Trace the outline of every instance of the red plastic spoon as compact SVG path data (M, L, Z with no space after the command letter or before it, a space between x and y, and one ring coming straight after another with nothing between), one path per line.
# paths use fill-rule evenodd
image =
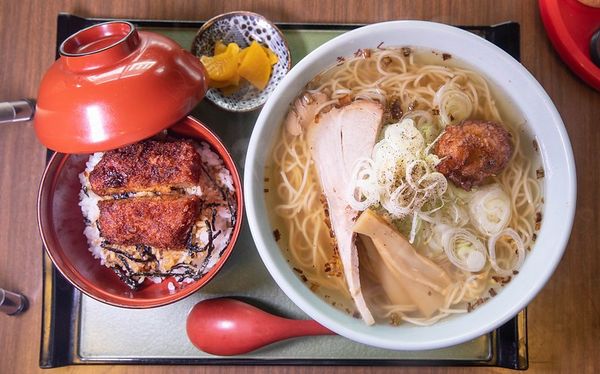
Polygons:
M189 339L199 349L207 353L224 356L244 354L278 341L294 337L320 335L334 335L334 333L313 320L295 320L278 317L238 300L225 298L219 298L201 301L193 307L187 318L186 328Z

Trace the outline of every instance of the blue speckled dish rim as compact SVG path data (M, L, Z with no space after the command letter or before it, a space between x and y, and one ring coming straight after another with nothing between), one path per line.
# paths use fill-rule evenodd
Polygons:
M215 16L204 23L198 30L191 45L190 50L194 55L199 56L200 54L197 48L199 44L198 39L216 23L224 19L234 16L245 16L259 19L268 24L281 40L287 52L287 58L284 64L284 70L282 78L291 69L292 65L291 54L289 46L285 37L279 28L275 24L259 14L248 11L234 11ZM258 104L250 107L233 108L222 105L219 99L223 98L223 95L218 93L214 95L207 94L206 99L215 105L224 110L232 112L241 112L239 113L254 111L261 108L266 102L270 93L273 91L279 82L276 84L269 83L265 89L269 91L267 95L261 95L260 91L257 96L264 96L263 97ZM209 89L209 91L214 90L218 90L216 89Z

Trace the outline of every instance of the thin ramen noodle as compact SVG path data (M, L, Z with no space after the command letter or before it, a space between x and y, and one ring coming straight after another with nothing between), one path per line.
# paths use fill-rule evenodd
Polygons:
M374 211L410 242L418 254L427 258L449 275L451 282L441 293L444 301L432 315L423 315L414 303L401 304L392 302L390 295L382 285L382 258L367 255L368 251L359 246L359 265L361 285L366 302L376 321L382 323L428 325L454 314L468 312L492 297L517 274L526 254L533 246L541 220L542 194L539 160L531 146L532 140L498 93L494 92L483 76L444 54L407 48L363 50L321 73L309 83L298 99L301 104L316 102L303 126L316 122L326 113L354 102L378 102L384 107L383 123L372 156L355 167L353 191L347 203L360 213L367 209ZM350 294L331 225L328 208L305 129L290 130L282 125L267 166L265 196L278 242L295 272L315 292L331 304L357 317L358 313ZM468 191L441 177L435 168L442 160L434 154L436 145L447 126L458 126L468 120L498 123L509 133L513 151L504 169ZM423 142L418 151L423 158L409 161L408 172L401 181L388 182L380 178L386 173L378 163L377 149L384 147L389 133L401 134L416 129ZM443 187L428 195L411 195L413 205L404 214L390 206L390 197L385 188L397 188L399 183L415 183L414 171L423 183L427 174ZM290 111L299 116L293 104Z

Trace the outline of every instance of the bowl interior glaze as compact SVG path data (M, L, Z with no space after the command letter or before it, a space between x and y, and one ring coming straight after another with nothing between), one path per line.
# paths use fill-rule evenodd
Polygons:
M169 279L157 284L151 284L134 291L124 284L112 270L100 264L100 260L93 257L88 248L87 242L83 233L84 223L79 203L79 193L81 186L78 176L85 168L89 154L66 154L56 153L49 162L41 182L38 198L38 218L39 228L46 251L59 271L76 287L90 297L114 306L133 308L147 308L165 305L181 299L195 292L210 280L223 265L232 251L241 227L243 206L243 200L240 178L234 163L225 147L211 131L198 121L191 117L186 117L170 129L173 133L209 143L211 147L223 160L226 168L230 171L236 192L236 200L238 208L236 214L236 222L231 240L219 260L210 271L198 280L187 284L173 281L175 291L168 290Z

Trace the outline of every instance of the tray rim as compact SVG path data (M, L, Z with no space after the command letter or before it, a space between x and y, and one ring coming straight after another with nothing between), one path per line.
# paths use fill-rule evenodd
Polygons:
M500 367L525 371L528 367L527 313L526 308L502 326L490 333L491 351L487 359L481 360L444 359L440 360L414 359L283 359L232 358L224 357L189 359L191 358L117 358L103 359L85 358L80 355L79 344L81 302L82 294L62 277L52 263L43 248L43 258L42 327L39 362L40 368L51 368L72 365L106 364L121 365L264 365L375 366L477 366ZM509 21L494 25L474 26L460 26L481 36L498 45L498 41L485 34L506 33L516 38L517 42L499 46L511 54L515 59L520 60L520 25L516 22ZM57 46L76 29L85 25L113 20L112 18L92 17L82 17L68 13L60 12L57 17ZM356 23L305 23L290 22L275 24L284 30L350 30L364 25ZM205 21L136 19L125 19L135 25L148 28L199 28ZM499 343L508 339L511 344L506 347ZM47 151L47 161L53 152ZM55 331L68 332L57 335ZM56 304L61 304L60 311ZM56 58L59 58L57 47Z

